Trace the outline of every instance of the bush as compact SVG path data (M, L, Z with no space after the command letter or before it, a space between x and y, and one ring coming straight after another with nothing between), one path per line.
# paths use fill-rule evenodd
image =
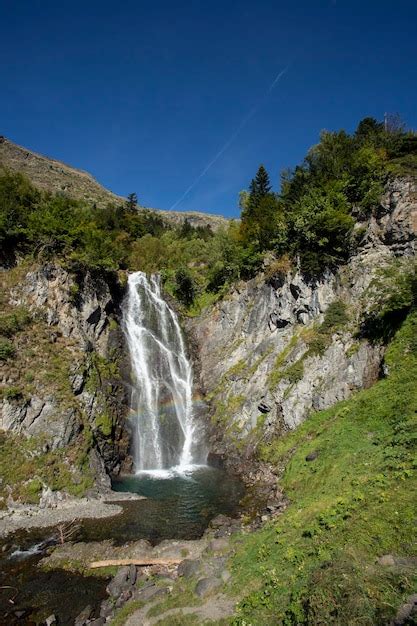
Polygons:
M265 278L267 282L272 280L277 277L280 278L285 278L288 273L292 268L292 262L287 253L279 258L272 261L267 267L265 271Z
M328 308L324 316L324 320L320 328L320 333L327 333L339 328L348 323L349 319L347 314L345 302L338 300L331 303Z
M21 399L23 395L19 387L13 386L5 388L1 391L1 395L8 400L16 400Z
M302 379L304 374L304 370L303 359L300 359L290 366L283 372L282 377L287 379L292 384L296 383Z
M23 329L30 321L30 315L24 308L20 308L12 313L0 313L0 335L7 337L11 337L19 331Z
M409 312L417 306L417 264L415 259L405 259L395 262L382 270L367 290L366 297L371 304L362 321L361 328L361 335L375 341L388 342Z
M15 354L15 350L13 345L11 341L5 338L0 337L0 361L6 361L7 359L12 358Z

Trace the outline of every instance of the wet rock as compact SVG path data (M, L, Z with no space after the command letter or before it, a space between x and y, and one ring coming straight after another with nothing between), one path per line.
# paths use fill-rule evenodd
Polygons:
M105 626L103 625L107 622L106 621L104 617L100 617L91 621L89 626Z
M195 593L200 597L204 597L208 595L217 589L222 585L222 581L218 578L204 578L199 580L195 588Z
M315 451L313 451L306 456L305 459L308 462L310 462L314 460L318 457L319 453L317 450Z
M190 578L196 575L199 571L201 567L201 561L195 560L186 559L179 564L177 572L179 577Z
M93 608L89 605L87 605L76 618L74 624L74 626L86 626L86 625L89 621L93 613Z
M221 514L219 514L219 515L212 519L209 526L215 529L226 526L230 526L232 519L228 516Z

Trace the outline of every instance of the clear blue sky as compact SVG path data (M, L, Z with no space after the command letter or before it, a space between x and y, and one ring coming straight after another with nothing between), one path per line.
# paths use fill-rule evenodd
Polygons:
M0 0L0 132L15 142L91 172L103 184L122 196L136 190L141 204L170 209L230 139L251 111L256 111L222 154L177 208L237 215L237 192L246 187L262 161L277 188L281 169L298 163L323 128L353 130L359 118L370 115L381 119L385 111L399 112L410 126L417 129L417 0L240 0L181 1L101 0ZM277 74L288 66L287 71L266 98L266 92Z

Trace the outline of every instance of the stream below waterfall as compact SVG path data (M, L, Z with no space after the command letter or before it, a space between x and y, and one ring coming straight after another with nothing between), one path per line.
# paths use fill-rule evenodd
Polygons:
M194 393L192 365L176 314L162 297L159 276L137 272L129 276L127 295L123 303L123 327L131 359L130 404L131 449L135 473L113 479L113 491L138 493L147 499L120 501L123 511L120 515L97 520L87 519L82 521L75 541L84 543L110 540L116 545L125 545L143 538L155 545L166 539L196 539L202 536L210 521L219 514L234 515L239 511L239 503L243 496L243 486L237 479L218 469L206 465L207 452L203 428L205 407ZM89 604L96 612L106 594L107 577L85 576L62 569L46 570L39 567L40 560L50 551L54 528L45 528L26 532L21 531L0 542L0 626L40 625L53 613L61 626L72 626L76 617Z
M75 541L86 542L112 540L115 546L145 538L154 545L165 539L195 539L201 536L211 520L218 514L235 515L239 510L239 502L243 495L243 486L239 481L216 468L202 467L185 474L174 473L160 477L150 474L126 476L115 480L113 484L114 491L128 491L145 495L146 499L120 502L124 512L119 515L98 520L90 519L83 520ZM52 527L27 531L20 531L0 542L0 548L5 550L0 553L0 626L35 625L42 624L49 615L54 614L58 617L60 626L72 626L77 616L88 604L97 609L106 595L105 589L108 582L106 577L86 576L61 569L46 571L38 566L39 562L52 548L46 544L55 531Z

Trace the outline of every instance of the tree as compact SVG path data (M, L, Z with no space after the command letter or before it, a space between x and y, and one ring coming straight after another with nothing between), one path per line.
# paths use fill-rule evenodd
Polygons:
M187 267L182 267L177 270L175 274L175 287L174 289L176 297L186 306L191 305L194 300L195 296L195 291L194 282L190 272Z
M129 213L133 213L137 211L138 200L137 195L136 193L130 193L127 197L126 205L126 209Z
M271 192L271 186L269 176L264 166L260 165L255 178L251 181L249 189L249 196L241 192L240 197L240 203L242 208L240 234L243 242L247 244L251 243L263 250L269 248L272 242L274 234L274 226L279 209L279 203L275 194Z
M371 117L366 117L360 121L355 132L355 138L361 143L369 141L373 143L376 139L384 130L384 124Z
M254 179L251 181L249 189L250 193L248 205L253 207L258 205L261 200L269 194L271 190L271 186L269 176L264 166L261 164L258 169L257 173Z
M194 234L194 230L188 218L185 218L185 219L180 229L180 237L187 239L191 238Z

